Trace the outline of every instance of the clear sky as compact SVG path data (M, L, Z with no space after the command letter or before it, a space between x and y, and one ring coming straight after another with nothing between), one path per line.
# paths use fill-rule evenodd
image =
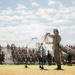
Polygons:
M30 45L31 48L31 46L33 47L36 45L34 44L40 42L40 44L43 40L43 37L45 33L50 32L52 35L52 30L55 28L57 28L59 31L62 38L61 44L65 45L69 44L71 45L75 45L75 0L0 0L0 44L5 45L8 43L10 43L8 44L14 43L19 46L19 45L22 46L26 46L33 37L37 37L37 39L34 39Z

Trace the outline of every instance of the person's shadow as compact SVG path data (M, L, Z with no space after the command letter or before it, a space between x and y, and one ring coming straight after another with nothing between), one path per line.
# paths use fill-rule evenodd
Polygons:
M44 70L48 71L48 69L43 68L45 67L39 66L40 70Z
M53 69L59 71L64 71L64 69Z
M50 71L47 69L39 69L41 70Z

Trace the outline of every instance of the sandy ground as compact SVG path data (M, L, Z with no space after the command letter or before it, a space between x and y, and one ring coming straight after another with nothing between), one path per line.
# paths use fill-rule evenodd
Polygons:
M40 71L39 66L32 66L34 65L30 66L28 67L30 68L24 68L24 65L2 65L4 66L0 65L0 75L75 75L75 66L62 66L63 70L53 70L57 67L55 66L44 66L45 70L41 70Z

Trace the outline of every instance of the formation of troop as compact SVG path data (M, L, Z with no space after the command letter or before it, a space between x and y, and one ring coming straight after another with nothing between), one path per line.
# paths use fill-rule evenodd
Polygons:
M44 48L42 53L42 50L40 50L40 48L39 49L35 49L35 48L17 47L15 45L11 45L11 46L10 45L7 45L7 50L11 52L11 57L14 63L14 64L25 64L26 63L26 60L29 64L41 64L42 63L42 60L44 62L45 65L48 62L48 65L51 65L52 63L55 64L54 57L50 53L49 51L46 53L46 50ZM1 51L4 54L2 50ZM2 57L0 59L2 59ZM4 58L3 61L4 61ZM10 50L11 50L11 51ZM1 56L1 55L0 55ZM43 56L42 55L43 55ZM3 56L4 57L4 56Z
M43 51L43 58L42 56L42 52L39 48L38 50L33 48L33 49L28 48L30 49L24 48L19 48L21 47L17 48L13 50L12 49L12 54L11 52L13 60L15 64L17 63L18 64L22 64L26 62L26 61L30 63L31 64L38 64L39 62L39 64L43 61L45 65L48 60L48 64L51 65L51 62L53 58L51 54L50 55L49 50L47 54L46 53L45 48Z
M19 48L21 47L17 48L13 50L12 51L12 55L14 63L17 63L15 62L19 63L23 63L27 61L33 63L34 63L38 60L38 56L39 58L41 54L39 53L41 53L40 50L31 49L23 48ZM44 51L44 56L46 56L45 52Z

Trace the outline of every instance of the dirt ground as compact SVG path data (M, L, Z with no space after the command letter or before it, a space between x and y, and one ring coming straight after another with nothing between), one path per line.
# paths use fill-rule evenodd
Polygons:
M75 73L75 66L62 66L62 69L64 70L53 70L57 67L55 66L46 66L48 65L44 66L45 70L43 70L39 69L39 66L37 65L33 65L29 66L31 65L27 66L30 68L25 68L24 65L0 65L0 75L74 75Z

